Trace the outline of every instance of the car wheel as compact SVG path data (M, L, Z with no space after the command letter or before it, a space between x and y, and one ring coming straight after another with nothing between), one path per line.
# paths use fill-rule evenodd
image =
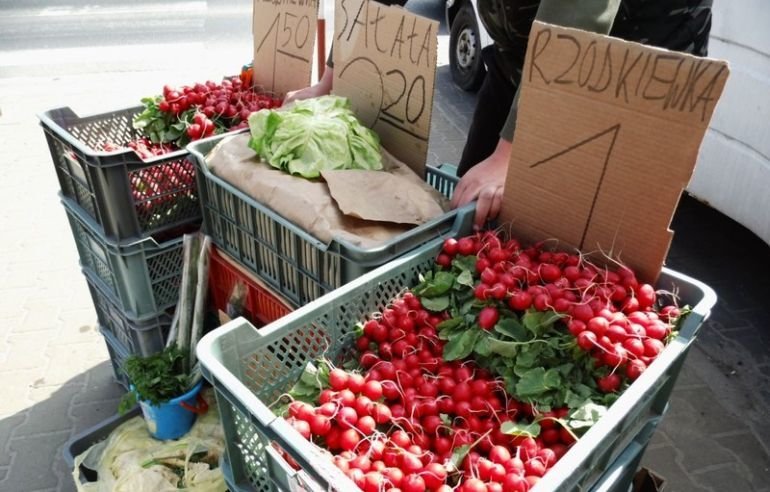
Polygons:
M478 89L483 81L486 71L481 56L481 42L478 27L471 4L466 4L458 12L451 25L450 38L450 70L454 83L465 91L474 91Z

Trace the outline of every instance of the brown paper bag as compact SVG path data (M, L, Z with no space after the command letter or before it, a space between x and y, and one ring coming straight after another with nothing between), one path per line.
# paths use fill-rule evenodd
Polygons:
M336 175L331 179L335 181L335 195L353 215L347 215L340 210L325 181L307 179L290 175L261 161L247 144L250 137L247 132L223 139L206 157L207 164L212 172L326 244L337 238L358 247L367 248L374 247L408 231L417 220L426 221L449 209L447 200L406 166L395 159L387 152L383 152L383 165L385 169L375 173L391 175L380 179L392 183L384 184L377 194L377 199L363 209L355 211L355 203L361 195L358 189L345 189ZM415 193L406 203L401 193L389 193L389 186L407 187ZM416 198L420 189L424 196L433 197L436 207L426 205L428 199ZM373 216L376 207L379 220L365 220L356 215ZM420 210L407 213L401 208L416 204ZM341 181L355 182L359 178L352 176ZM412 220L406 224L401 222L406 215ZM362 171L336 171L340 173L358 173ZM396 185L392 184L393 179L403 180Z

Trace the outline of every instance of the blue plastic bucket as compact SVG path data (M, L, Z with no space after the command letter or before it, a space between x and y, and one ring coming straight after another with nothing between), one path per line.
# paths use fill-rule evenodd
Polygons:
M193 388L183 395L156 406L143 401L139 401L149 432L157 439L164 440L177 439L185 435L194 424L197 414L206 412L207 407L204 401L198 399L203 383L201 379Z

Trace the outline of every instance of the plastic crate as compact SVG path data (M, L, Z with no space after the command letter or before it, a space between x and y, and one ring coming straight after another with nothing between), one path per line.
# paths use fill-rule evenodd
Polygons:
M131 355L128 351L110 332L100 325L99 329L103 336L104 337L113 370L113 372L116 382L121 385L124 389L129 390L130 383L129 379L122 366L125 360Z
M303 438L282 418L277 418L267 406L296 383L307 362L323 354L336 363L341 363L351 351L355 324L383 307L405 288L416 285L418 274L431 268L443 241L437 240L346 285L258 331L243 318L236 319L206 335L198 345L197 352L206 377L215 388L222 415L232 473L236 483L250 483L254 490L271 490L271 482L284 483L293 478L270 476L279 470L268 462L264 451L273 439L298 462L304 471L320 484L319 490L326 490L333 482L335 490L359 490L316 447ZM658 287L678 291L683 303L693 306L693 310L684 323L678 336L668 344L655 361L619 398L604 417L585 434L549 472L532 491L589 490L600 481L602 475L652 419L663 414L691 343L716 300L715 292L701 282L664 268Z
M172 315L166 312L157 313L137 319L133 318L120 309L116 301L107 291L99 279L91 271L83 270L87 281L102 332L109 332L126 350L131 355L147 356L161 351L165 345L171 325Z
M211 236L215 244L260 278L266 281L295 306L301 306L435 238L457 234L464 221L472 220L473 205L450 211L377 247L366 249L337 238L327 245L211 172L205 162L205 155L226 136L217 136L192 143L187 147L197 166L198 185L203 215L204 231ZM447 197L451 197L459 178L435 168L427 167L426 181Z
M234 287L238 282L242 282L246 289L243 309L246 319L260 326L267 324L276 320L292 311L288 303L278 298L276 294L263 285L260 281L215 247L210 249L209 276L209 294L215 309L226 311L229 298Z
M87 450L93 445L108 438L112 431L125 422L137 416L141 415L141 408L137 406L123 415L115 415L77 434L67 441L62 450L63 457L69 469L73 469L75 458ZM81 484L95 482L98 478L97 471L89 468L81 464L79 468L79 478Z
M645 451L651 439L661 420L661 417L653 417L642 428L641 430L619 455L612 464L606 470L598 481L591 490L594 492L631 492L633 489L633 482Z
M140 106L96 115L79 116L68 107L53 109L38 115L45 134L63 195L80 205L97 224L106 237L116 240L144 237L170 231L180 226L201 221L194 166L188 159L188 151L180 150L144 161L132 149L124 148L113 151L102 151L104 143L112 143L121 146L141 135L132 127L132 119L144 108Z
M178 300L183 264L183 241L181 237L159 243L153 237L131 242L114 242L106 238L101 234L92 218L88 217L80 207L67 198L62 198L62 203L68 217L83 269L92 272L104 285L106 291L116 299L119 307L125 314L135 319L159 313L175 305Z

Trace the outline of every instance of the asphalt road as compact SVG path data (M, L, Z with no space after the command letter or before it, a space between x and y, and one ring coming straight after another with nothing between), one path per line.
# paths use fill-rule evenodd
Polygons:
M128 2L121 0L101 0L96 3L86 1L1 0L0 5L0 77L35 76L43 73L50 74L71 75L117 71L128 72L182 69L190 64L217 63L235 57L246 63L251 57L252 49L251 19L252 5L251 0L177 0ZM443 0L411 0L408 9L442 22L441 34L445 34ZM333 1L323 1L322 10L327 21L327 40L332 38ZM443 42L439 49L441 56L446 56Z

